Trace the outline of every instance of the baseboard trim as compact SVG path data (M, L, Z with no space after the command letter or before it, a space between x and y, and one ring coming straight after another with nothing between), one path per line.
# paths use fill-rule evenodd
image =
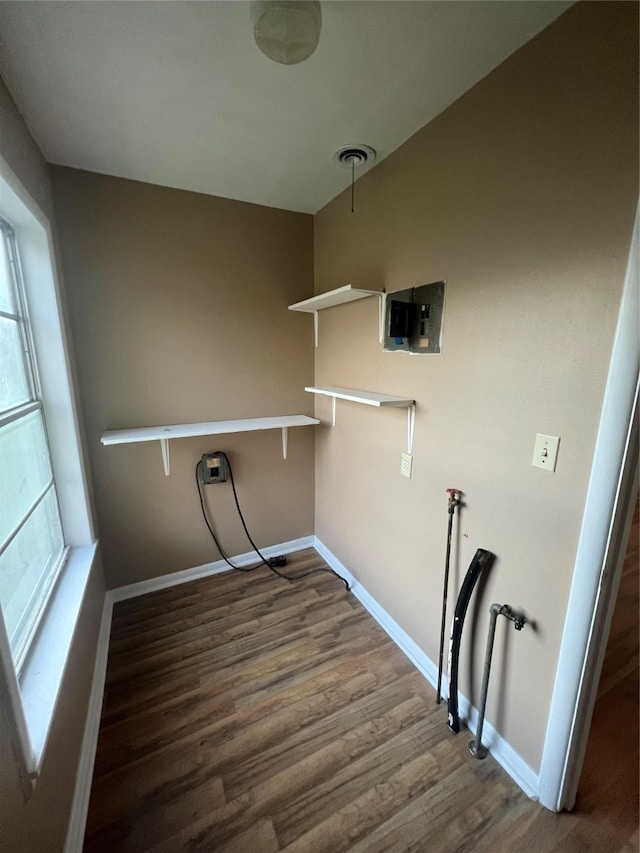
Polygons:
M70 819L65 846L65 853L81 853L83 847L98 737L107 664L112 613L112 599L108 591L105 596L99 632L91 687L86 719L77 771Z
M437 666L384 609L338 558L328 549L316 535L313 545L330 567L349 582L353 594L433 687L437 686ZM502 767L527 795L533 799L538 799L539 777L535 772L502 736L485 720L483 727L483 743ZM459 710L461 719L472 733L476 732L478 713L477 709L471 705L467 698L459 694ZM442 687L443 696L448 697L448 683L445 675Z
M221 560L200 566L117 588L106 592L99 632L91 691L76 778L72 809L64 853L81 853L83 848L105 681L113 603L230 570L225 561ZM347 580L354 595L431 685L435 688L437 680L437 668L435 664L317 536L309 536L261 549L266 557L291 553L313 547L334 571ZM538 797L538 776L514 749L486 720L483 729L483 743L502 767L527 795L534 799ZM460 716L471 732L475 734L478 712L461 693L459 702ZM255 551L233 556L233 562L240 566L246 566L255 561ZM443 680L443 696L447 695L446 676Z
M331 568L347 580L355 597L359 600L370 614L394 641L432 686L436 687L437 679L437 667L423 651L386 611L379 604L365 588L351 573L347 568L316 536L314 546Z
M223 559L210 563L112 589L110 593L114 603L195 580L232 570ZM314 536L307 536L276 545L260 548L263 555L268 558L283 554L287 554L314 547ZM230 558L234 564L243 567L255 563L258 559L254 550Z
M489 751L507 773L531 799L539 800L539 777L536 773L510 744L506 739L502 737L492 725L485 719L483 727L482 743ZM471 733L475 734L477 729L478 711L463 694L459 694L459 708L460 716L464 721Z
M106 591L98 639L92 683L76 778L71 814L64 853L82 853L98 737L107 665L113 603L197 579L210 576L231 570L224 560L214 562ZM260 549L266 558L314 547L314 536L308 536ZM257 561L253 551L230 558L237 566L245 566Z

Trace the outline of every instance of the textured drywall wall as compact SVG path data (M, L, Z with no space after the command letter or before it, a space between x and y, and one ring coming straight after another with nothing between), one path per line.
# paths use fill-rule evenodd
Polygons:
M10 749L4 714L0 706L0 849L14 853L33 853L37 851L60 853L64 848L91 685L98 633L104 597L104 584L101 567L97 559L88 583L43 760L41 772L30 800L24 804L13 757ZM26 189L49 218L55 234L52 199L47 166L1 79L0 81L0 152Z
M50 182L47 164L32 136L3 80L0 77L0 154L10 166L23 185L49 219L53 220L53 205Z
M405 413L338 402L337 425L316 428L316 533L427 653L437 661L447 517L445 488L454 486L465 492L465 507L456 521L449 618L466 568L478 546L494 551L498 559L468 614L459 688L478 704L490 605L494 600L520 608L536 624L518 634L499 624L487 716L534 770L538 770L638 193L638 24L636 3L579 3L356 183L354 215L345 192L315 216L315 290L319 293L344 284L392 291L443 279L447 281L443 347L441 355L385 354L377 340L376 299L322 312L315 384L331 384L414 397L417 403L412 480L400 477L400 456L406 444ZM562 437L556 474L530 466L536 432ZM315 413L330 423L330 401L318 398Z
M100 562L97 560L88 583L82 608L78 620L72 651L66 667L40 774L30 799L25 803L18 785L4 717L0 715L0 850L12 853L62 853L65 845L92 679L98 631L101 621L104 596L104 584Z
M171 476L164 476L159 442L103 447L99 439L104 430L313 412L313 402L303 390L313 377L313 337L311 321L288 312L287 306L312 292L312 217L58 167L51 168L72 328L78 356L78 371L107 584L112 588L220 559L202 519L194 479L195 464L204 452L226 451L231 459L241 505L253 540L263 547L314 533L314 427L290 429L287 461L282 459L280 430L171 441ZM205 493L222 546L230 556L251 550L237 516L230 484L207 487Z

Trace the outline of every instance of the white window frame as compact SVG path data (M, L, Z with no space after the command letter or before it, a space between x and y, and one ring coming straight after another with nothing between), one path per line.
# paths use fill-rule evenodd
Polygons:
M46 429L46 421L32 335L16 236L12 224L0 216L0 239L4 242L8 259L9 287L15 303L13 312L0 312L5 319L13 322L17 325L21 342L21 351L29 392L29 399L13 406L0 414L0 428L21 421L36 412L41 413L48 458L52 460ZM19 640L17 644L10 638L15 666L18 676L33 638L59 575L66 561L69 549L64 540L61 550L49 556L49 562L43 582L36 585L15 632ZM48 495L53 494L58 518L60 517L55 478L52 471L49 480L29 508L16 523L0 547L7 548Z
M4 621L0 612L0 690L9 728L18 777L25 797L29 796L40 771L66 665L89 576L95 561L96 545L90 498L73 385L73 373L65 329L63 304L57 277L50 221L22 185L7 162L0 155L0 215L12 225L19 248L25 294L42 394L44 412L65 542L69 547L68 557L55 584L19 672L15 668Z

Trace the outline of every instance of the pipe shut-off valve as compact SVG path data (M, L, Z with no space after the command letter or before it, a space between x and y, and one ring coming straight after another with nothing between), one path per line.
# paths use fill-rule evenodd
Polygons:
M488 750L482 744L482 735L486 705L491 664L497 618L501 615L514 624L515 630L521 631L527 620L523 614L515 613L509 605L505 604L493 603L490 608L490 622L483 676L480 706L475 738L469 743L469 750L474 757L481 759L486 757Z
M448 495L448 511L449 515L453 515L455 511L456 507L461 506L461 498L462 492L459 490L454 488L450 488L445 490Z
M491 611L493 614L493 608L498 608L497 615L504 615L509 621L513 622L515 630L521 631L526 623L526 617L522 614L514 613L512 609L509 605L492 604Z

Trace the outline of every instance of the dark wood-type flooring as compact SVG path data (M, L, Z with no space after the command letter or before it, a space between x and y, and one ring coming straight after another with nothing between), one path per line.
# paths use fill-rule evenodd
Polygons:
M598 802L583 796L578 815L554 815L527 799L490 756L481 762L468 755L469 732L453 736L446 726L446 705L436 706L434 691L351 594L332 576L323 572L292 585L261 569L245 574L230 572L115 605L106 687L85 843L85 853L220 851L241 853L375 851L530 851L601 851L627 853L637 850L637 809L606 817ZM324 564L312 549L292 556L287 570L294 573Z

